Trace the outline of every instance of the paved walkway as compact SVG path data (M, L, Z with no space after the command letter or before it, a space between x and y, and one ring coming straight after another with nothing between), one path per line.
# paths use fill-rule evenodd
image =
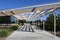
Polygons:
M58 37L54 36L51 34L47 32L42 30L38 30L33 28L34 30L34 32L21 31L17 30L13 32L10 36L7 36L9 37L5 39L7 40L60 40ZM34 27L34 26L33 25L33 27Z

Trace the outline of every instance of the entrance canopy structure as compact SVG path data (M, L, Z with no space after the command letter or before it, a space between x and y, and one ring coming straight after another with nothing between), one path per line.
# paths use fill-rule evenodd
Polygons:
M37 18L38 14L40 14L42 16L46 15L48 13L55 11L55 10L60 9L60 3L50 3L51 4L35 5L35 6L28 6L29 7L15 8L15 9L7 9L7 10L2 10L0 11L0 16L14 16L18 18L17 14L25 14L28 12L31 14L31 12L34 12L35 13L29 16L30 19L36 16ZM37 12L37 15L36 12ZM38 12L37 11L38 11ZM15 16L16 15L16 16Z
M35 20L37 17L38 19L38 16L42 17L43 16L54 12L59 9L60 9L60 3L49 3L51 4L47 4L39 5L31 6L19 8L12 9L2 10L0 12L0 16L14 16L19 19L26 19L26 16L22 15L24 16L20 17L19 18L18 14L24 14L29 13L33 15L29 15L28 18L28 19L32 19ZM56 34L56 17L54 13L54 34ZM36 18L34 19L32 18Z

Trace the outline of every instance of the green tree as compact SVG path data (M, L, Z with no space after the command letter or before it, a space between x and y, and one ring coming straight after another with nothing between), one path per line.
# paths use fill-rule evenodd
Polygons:
M57 31L60 31L60 14L58 14L57 16L57 20L56 22L57 24L56 23L57 27Z
M53 30L54 24L54 15L52 14L50 14L48 18L47 16L46 25L46 30Z
M46 25L45 23L46 27L46 30L53 30L54 28L54 15L52 14L50 14L48 18L47 16ZM60 15L59 13L56 17L56 25L57 31L60 31Z
M22 23L22 25L27 21L25 20L19 20L19 23Z

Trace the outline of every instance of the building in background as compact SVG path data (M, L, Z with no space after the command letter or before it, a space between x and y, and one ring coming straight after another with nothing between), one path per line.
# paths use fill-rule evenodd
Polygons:
M6 24L15 23L16 22L16 18L12 16L0 16L0 24Z

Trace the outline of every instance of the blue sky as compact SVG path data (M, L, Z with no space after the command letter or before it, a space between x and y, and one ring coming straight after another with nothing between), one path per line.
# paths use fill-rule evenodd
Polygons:
M0 10L13 8L18 8L28 6L37 5L42 4L46 4L51 3L60 2L60 0L0 0Z
M34 5L41 4L54 3L52 2L56 3L54 2L60 2L60 0L0 0L0 10L3 9L4 9L17 8L26 6L30 6Z

